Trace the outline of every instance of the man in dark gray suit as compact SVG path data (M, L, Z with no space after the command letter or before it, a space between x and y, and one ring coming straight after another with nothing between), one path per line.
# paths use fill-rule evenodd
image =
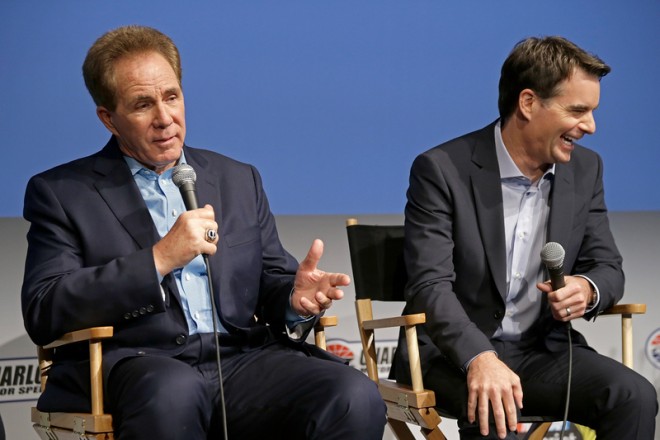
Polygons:
M41 173L30 180L25 197L24 216L30 223L22 305L26 329L35 343L43 345L67 332L93 326L114 326L114 337L104 343L104 382L107 407L113 416L115 436L123 440L140 439L216 440L222 438L222 410L226 411L229 439L381 439L385 422L385 407L374 384L367 377L326 352L304 342L319 315L344 294L339 289L349 283L348 275L324 272L316 267L324 247L317 239L300 266L282 246L257 169L211 151L192 148L184 144L186 129L179 52L171 40L156 29L129 25L106 33L90 48L83 67L84 80L96 104L97 116L113 136L101 151ZM88 411L88 361L79 347L58 348L45 392L39 400L37 408L48 411ZM200 208L188 211L172 177L174 166L186 163L195 170ZM219 330L224 390L224 410L215 361L214 327ZM201 255L208 255L208 268Z
M405 216L405 257L408 276L406 313L425 312L428 320L419 333L425 387L435 390L439 406L458 416L461 438L513 438L519 414L546 414L562 419L567 386L569 330L573 346L573 374L569 420L595 428L599 439L652 439L658 405L654 387L639 374L590 348L582 335L570 329L569 322L577 318L592 319L622 298L624 282L622 260L610 231L604 199L602 161L597 154L576 144L578 140L596 130L593 113L599 104L601 78L611 70L602 60L560 37L529 38L517 44L502 66L499 90L500 119L482 129L448 142L419 155L412 165ZM543 245L551 240L564 246L565 287L554 290L547 281L540 255ZM406 344L400 342L392 373L401 381L408 381Z

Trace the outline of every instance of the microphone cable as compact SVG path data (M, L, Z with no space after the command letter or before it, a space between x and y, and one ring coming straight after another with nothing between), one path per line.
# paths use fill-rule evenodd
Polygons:
M220 318L217 312L217 308L213 291L213 286L209 259L207 254L202 254L207 270L207 280L211 305L212 313L213 330L216 356L217 371L219 383L219 389L221 404L221 414L223 434L223 439L228 440L227 423L222 372L220 347L219 340L219 334L216 320Z
M565 403L564 414L562 422L562 426L559 439L563 440L568 417L571 390L572 374L572 338L571 333L572 327L570 321L567 324L568 344L569 342L568 353L569 357L568 362L568 377L566 389L566 396Z

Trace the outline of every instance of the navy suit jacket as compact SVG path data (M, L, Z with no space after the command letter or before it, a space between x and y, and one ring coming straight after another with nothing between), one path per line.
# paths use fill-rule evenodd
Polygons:
M114 326L114 337L104 343L104 375L106 379L115 363L126 357L149 355L176 356L187 344L188 330L173 274L168 274L159 285L151 248L160 238L141 195L114 138L108 144L98 153L57 167L33 177L28 184L25 199L24 216L31 224L28 234L28 249L22 296L24 322L29 335L36 344L43 345L67 332L93 326ZM210 151L184 147L187 162L197 171L196 187L200 205L209 204L213 206L219 227L218 252L210 258L211 276L221 321L232 336L234 343L249 349L261 346L281 337L284 341L285 316L298 264L281 245L260 177L255 168ZM49 386L40 403L72 399L79 394L66 389L65 382L85 377L86 356L80 347L58 349L56 356L60 361L49 375Z
M493 349L490 339L505 315L506 259L502 194L499 169L496 155L493 123L482 129L445 143L418 156L412 165L405 217L405 257L408 277L406 313L426 312L427 322L419 331L420 352L425 372L433 358L443 355L459 368L480 352ZM616 247L609 226L604 199L601 159L595 152L576 145L569 163L557 165L551 196L547 241L559 242L565 248L564 273L585 275L599 287L600 303L586 318L593 318L602 310L615 304L623 295L622 259ZM549 307L545 301L535 334L551 350L565 349L567 336L563 324L553 319ZM406 343L400 339L395 370L403 369L407 360ZM574 332L573 343L587 344L582 336Z

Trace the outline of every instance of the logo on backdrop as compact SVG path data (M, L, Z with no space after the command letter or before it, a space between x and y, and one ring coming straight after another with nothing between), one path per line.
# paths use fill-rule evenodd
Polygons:
M645 345L645 350L647 357L653 366L660 369L660 328L657 328L649 337Z
M366 374L366 366L361 341L348 341L341 339L330 339L327 343L327 349L332 353L348 361L349 365L361 371ZM393 339L391 340L378 340L376 356L377 360L377 366L380 378L387 378L389 373L394 354L397 344L397 340Z
M34 400L38 399L40 392L40 373L36 357L18 358L0 359L0 403Z

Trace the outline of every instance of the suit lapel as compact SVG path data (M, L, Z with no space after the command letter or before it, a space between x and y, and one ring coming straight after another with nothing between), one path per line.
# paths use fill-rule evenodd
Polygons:
M506 294L506 249L504 233L503 205L500 176L495 149L494 132L494 125L491 124L480 132L480 137L476 142L472 159L475 167L471 174L472 189L474 196L477 219L487 260L496 286L503 299Z
M96 189L108 205L112 212L128 233L138 244L142 248L150 247L158 241L159 237L147 208L127 165L123 159L113 137L102 151L97 160L94 170L100 177L95 183Z
M548 223L548 234L547 241L553 241L559 243L565 248L568 246L573 225L573 220L575 207L574 192L574 176L571 164L556 164L555 175L550 204L550 211Z

